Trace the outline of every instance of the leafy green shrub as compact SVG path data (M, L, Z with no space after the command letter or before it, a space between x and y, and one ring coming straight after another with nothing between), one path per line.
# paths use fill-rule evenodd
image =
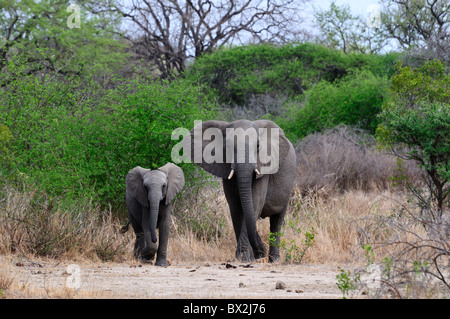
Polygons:
M290 96L294 96L312 88L320 79L331 83L347 75L353 69L361 69L368 68L375 74L381 76L390 76L393 72L393 67L396 54L376 55L351 54L347 55L338 50L326 48L322 46L309 43L301 43L278 46L267 44L252 45L221 49L209 55L205 55L195 61L192 67L186 73L186 78L193 82L199 82L215 90L223 103L230 103L245 104L250 96L257 94L284 94Z
M290 240L282 239L281 238L280 243L276 243L276 238L284 236L284 231L279 232L275 233L269 232L269 236L268 240L270 246L275 246L281 249L282 253L285 257L284 262L289 263L300 264L308 249L312 247L315 242L315 234L314 229L315 228L311 227L311 231L305 230L304 235L304 239L301 239L299 245L297 245L298 239L295 238ZM289 229L298 235L300 238L303 230L296 225L292 220L288 224Z
M347 298L352 290L356 290L360 281L360 280L359 276L352 274L350 270L345 271L345 270L339 267L338 266L338 270L341 272L336 276L336 283L337 287L342 293L343 294L342 299L347 299Z
M195 119L211 119L213 106L200 92L198 88L183 80L170 82L151 82L146 78L141 78L128 82L117 80L113 89L105 90L93 81L82 80L78 77L68 78L61 80L52 73L39 76L29 76L23 73L20 64L10 63L8 72L3 72L0 77L9 77L8 84L4 87L0 96L0 124L9 128L12 135L9 144L15 167L28 182L33 184L51 196L58 197L58 202L74 201L80 198L90 198L102 205L110 204L115 208L124 207L125 177L130 169L138 165L151 168L159 167L171 160L171 148L177 141L171 141L171 131L178 127L191 128Z
M91 171L94 182L98 185L98 192L107 202L122 201L124 199L116 196L124 193L124 179L128 171L137 165L154 169L172 161L171 156L171 149L178 142L171 139L172 131L179 127L192 128L195 120L204 120L213 118L213 105L199 93L198 88L191 85L184 80L170 82L156 83L138 83L131 93L125 91L126 97L119 103L119 109L106 124L107 130L103 129L102 141L92 136L90 150L96 167L87 169ZM114 93L118 99L124 94L119 90ZM118 172L111 175L111 170ZM184 165L185 169L190 165Z
M11 139L11 133L6 125L2 124L0 124L0 168L4 168L6 166L10 164L11 160L9 152L9 143Z
M405 67L397 65L396 72L391 81L391 97L383 106L383 111L380 115L381 123L377 130L379 141L396 152L401 157L417 161L420 167L426 172L430 179L429 187L433 201L438 212L442 212L444 208L448 206L448 197L450 190L448 183L450 179L450 143L449 139L450 125L450 74L446 74L444 64L437 60L426 62L422 67L417 68ZM427 204L428 210L433 208L422 200L423 196L417 196L423 204Z
M387 92L387 78L375 76L371 71L364 70L354 72L340 80L333 83L325 81L320 82L307 92L303 106L299 108L298 104L291 107L288 111L286 115L278 119L277 122L283 129L289 138L295 141L312 133L333 127L340 124L351 125L357 126L370 132L374 132L380 120L375 116L381 111L381 107Z

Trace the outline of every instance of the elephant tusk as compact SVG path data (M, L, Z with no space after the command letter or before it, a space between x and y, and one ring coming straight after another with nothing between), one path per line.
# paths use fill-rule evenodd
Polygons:
M255 172L257 175L260 175L260 173L258 169L256 167Z
M232 169L228 177L228 179L231 179L232 178L234 174L234 170Z

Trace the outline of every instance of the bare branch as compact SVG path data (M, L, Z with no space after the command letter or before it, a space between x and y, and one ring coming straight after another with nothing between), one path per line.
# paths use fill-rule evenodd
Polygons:
M173 72L183 72L187 59L198 57L204 53L209 52L222 46L237 41L250 41L253 37L262 41L281 42L296 35L297 30L296 26L300 25L301 19L298 14L301 5L308 0L297 1L291 0L163 0L122 1L116 0L106 0L102 8L96 8L97 12L108 10L119 13L130 22L128 28L132 35L128 34L127 38L132 39L139 57L152 60L158 67L163 78L171 78Z

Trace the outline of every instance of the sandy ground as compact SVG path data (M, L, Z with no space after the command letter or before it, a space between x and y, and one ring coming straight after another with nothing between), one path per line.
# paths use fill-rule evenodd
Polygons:
M228 298L338 298L343 296L336 286L337 266L317 265L291 265L260 263L244 264L231 262L217 263L206 262L191 264L184 263L174 264L168 267L161 267L134 262L112 263L79 263L71 262L19 260L15 257L2 262L3 278L12 278L13 284L2 293L4 298L124 298L215 298L219 299ZM78 265L68 267L71 263Z

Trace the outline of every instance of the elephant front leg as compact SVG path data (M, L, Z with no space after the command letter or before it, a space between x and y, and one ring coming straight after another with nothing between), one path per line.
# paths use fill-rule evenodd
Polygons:
M256 259L264 258L266 255L266 251L265 246L260 237L257 233L257 240L258 246L255 250L251 245L246 232L245 225L244 225L239 237L236 252L236 259L245 262L252 262Z
M136 240L134 248L134 257L142 262L147 263L151 263L152 259L153 260L156 253L156 245L155 245L149 249L146 249L146 244L144 234L143 232L139 232L141 233L136 233Z
M143 232L139 233L136 233L136 239L133 251L134 258L139 260L140 259L142 250L145 246L145 239L143 233Z
M255 258L250 242L249 242L246 230L245 225L243 222L242 225L243 225L241 230L240 235L237 241L237 246L235 256L236 260L243 262L252 262L256 259Z
M160 207L160 213L158 218L159 238L159 243L155 265L160 266L169 266L167 259L167 251L169 235L170 227L170 220L171 222L170 215L171 207L163 206L165 207Z

